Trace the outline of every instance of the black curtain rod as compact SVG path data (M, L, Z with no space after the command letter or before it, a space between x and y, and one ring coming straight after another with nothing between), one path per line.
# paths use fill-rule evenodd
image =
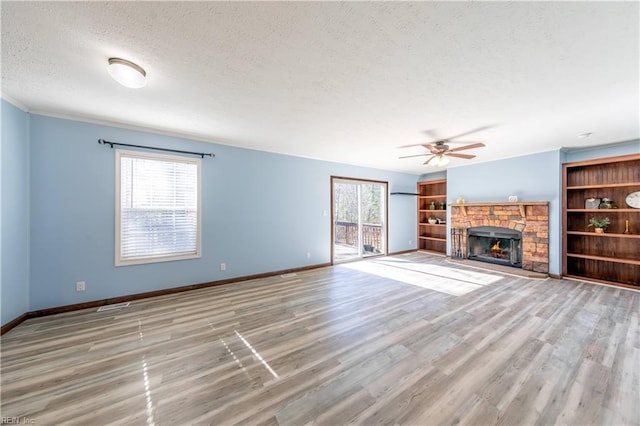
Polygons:
M115 142L107 141L103 139L99 139L98 142L100 144L109 145L112 149L114 145L119 146L131 147L162 151L201 156L202 159L204 156L215 157L215 154L211 153L205 153L188 151L178 150L163 148L130 144L119 143Z

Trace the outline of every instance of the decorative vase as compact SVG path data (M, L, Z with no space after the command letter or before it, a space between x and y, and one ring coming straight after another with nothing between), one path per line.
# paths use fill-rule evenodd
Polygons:
M593 197L585 199L585 209L598 209L601 202L601 198L598 198Z
M594 231L595 229L595 233L601 234L604 233L604 228L595 228Z
M429 210L435 210L435 202L432 201L429 206Z

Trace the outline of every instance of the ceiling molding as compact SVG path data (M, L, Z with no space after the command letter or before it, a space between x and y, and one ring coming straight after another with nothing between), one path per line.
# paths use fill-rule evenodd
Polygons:
M138 125L116 121L103 119L81 115L71 114L65 114L42 110L35 109L30 111L31 114L54 118L67 120L110 127L153 134L209 143L234 147L242 148L241 146L235 145L231 142L220 139L209 138L205 136L186 132L180 132Z
M160 129L134 125L84 116L54 113L49 111L33 110L29 114L53 118L116 128L176 138L187 139L192 141L208 143L233 148L287 156L331 163L386 171L407 174L418 175L421 173L410 173L405 170L384 168L359 163L334 161L312 156L298 155L279 151L247 147L239 144L219 139L212 139L199 135L187 133L175 132Z
M12 97L3 92L0 92L0 97L17 108L21 110L26 113L30 112L28 107L26 105Z
M629 145L635 142L638 146L640 151L640 139L629 139L631 140L615 142L605 144L601 144L596 146L569 147L562 147L561 151L570 153L594 150L604 148L613 148L613 147Z

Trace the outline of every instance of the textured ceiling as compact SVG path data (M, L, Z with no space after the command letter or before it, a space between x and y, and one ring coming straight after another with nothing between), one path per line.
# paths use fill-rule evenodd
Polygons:
M2 95L25 106L30 112L144 128L242 147L423 174L434 169L421 165L426 157L398 160L399 156L423 152L420 147L402 148L398 146L430 142L434 133L444 137L485 126L495 126L460 140L485 142L487 147L467 152L479 155L474 161L454 159L448 167L565 147L596 145L640 138L639 2L415 2L18 2L2 1ZM137 63L147 70L148 86L137 90L123 88L109 77L106 67L108 57L121 57ZM575 137L582 132L594 132L589 140Z

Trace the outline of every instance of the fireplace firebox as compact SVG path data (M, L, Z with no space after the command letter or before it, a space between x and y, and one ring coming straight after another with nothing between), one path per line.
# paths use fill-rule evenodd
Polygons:
M475 227L467 229L467 242L468 252L467 257L470 259L509 266L518 267L522 267L522 233L516 230L507 228L487 226Z

